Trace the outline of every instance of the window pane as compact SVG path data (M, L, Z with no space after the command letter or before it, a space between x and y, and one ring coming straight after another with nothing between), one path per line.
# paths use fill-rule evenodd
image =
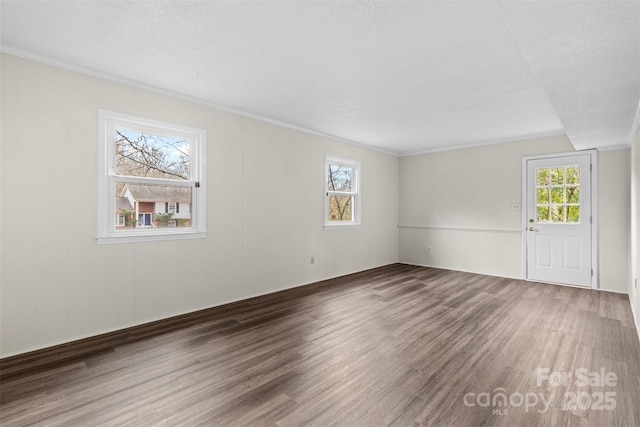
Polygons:
M537 169L536 172L536 180L537 186L541 186L548 185L549 183L549 169Z
M352 209L353 205L353 196L329 195L328 205L328 221L352 221L353 217Z
M115 212L116 218L116 229L163 228L169 227L176 228L191 228L191 218L192 188L163 185L137 184L118 182L116 186ZM181 207L169 212L168 206Z
M536 170L536 194L537 214L538 222L567 223L576 223L580 222L580 209L579 205L580 201L580 191L579 180L580 166L570 166Z
M543 205L545 206L538 206L537 209L537 222L549 222L549 209L548 205Z
M560 185L564 183L564 168L552 168L551 171L551 184L554 185Z
M353 173L354 169L349 167L339 165L329 164L328 169L327 182L329 191L351 192L353 183Z
M568 186L567 185L566 190L567 203L579 203L580 201L579 186Z
M548 204L549 202L549 188L547 187L543 187L541 188L537 188L537 204Z
M116 145L115 173L122 176L148 177L181 180L190 179L189 158L189 141L163 136L131 131L117 128L115 137Z
M567 167L566 170L566 183L569 184L579 184L579 175L580 167L578 166L573 166L571 167Z
M552 203L559 204L560 204L564 203L564 187L560 186L561 187L552 187L551 192L551 199Z
M564 213L565 207L561 205L559 206L555 205L551 206L551 218L552 222L557 222L561 223L565 222L564 215Z
M570 223L579 223L580 221L579 215L580 207L578 206L567 206L567 222Z

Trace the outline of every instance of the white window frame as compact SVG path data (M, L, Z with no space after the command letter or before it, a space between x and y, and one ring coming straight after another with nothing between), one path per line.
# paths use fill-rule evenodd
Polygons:
M116 226L120 226L121 227L126 225L126 221L125 214L119 212L118 214L117 212Z
M361 224L361 173L362 167L361 162L328 155L325 155L324 174L324 225L326 229L356 227ZM352 192L347 192L329 191L328 176L329 165L340 165L354 169L354 175L352 179ZM348 221L331 221L328 219L329 215L329 195L349 195L353 197L354 202L352 208L352 220Z
M206 190L205 185L206 130L131 115L108 110L100 109L98 113L99 134L98 139L98 207L97 242L101 244L108 243L120 243L197 238L206 238ZM118 176L115 171L115 128L124 128L129 130L189 140L190 160L190 177L186 181L154 178ZM131 230L116 229L115 187L117 182L164 185L180 187L191 187L192 200L190 204L191 220L191 227L179 228L160 228L148 227Z

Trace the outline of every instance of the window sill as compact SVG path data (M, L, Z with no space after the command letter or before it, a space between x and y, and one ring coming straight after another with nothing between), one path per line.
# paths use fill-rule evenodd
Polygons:
M361 225L361 223L338 223L336 224L325 224L324 227L325 230L340 229L346 229L359 228Z
M172 232L151 233L147 232L129 233L116 233L105 236L96 237L97 244L111 244L128 243L147 242L190 239L199 239L206 238L207 233L198 231L194 232L180 232L170 231Z

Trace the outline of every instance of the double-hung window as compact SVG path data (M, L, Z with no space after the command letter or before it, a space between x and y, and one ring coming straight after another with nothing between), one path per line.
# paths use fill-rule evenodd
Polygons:
M325 157L325 183L324 222L326 227L358 225L361 217L360 212L361 201L360 200L360 170L361 166L360 162L328 156Z
M98 191L98 243L107 243L205 237L206 231L205 193L204 189L205 173L204 167L206 134L204 130L103 110L99 110Z

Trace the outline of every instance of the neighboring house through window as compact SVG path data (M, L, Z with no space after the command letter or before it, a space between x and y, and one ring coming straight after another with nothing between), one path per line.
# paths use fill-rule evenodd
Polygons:
M360 170L361 166L360 162L328 156L325 157L325 199L324 208L325 226L330 227L356 225L360 224L361 215L360 208L361 205L359 187L360 187Z
M206 232L205 220L204 165L204 155L206 134L204 130L166 123L104 110L100 110L99 117L100 128L99 149L99 202L98 239L100 243L203 237Z

